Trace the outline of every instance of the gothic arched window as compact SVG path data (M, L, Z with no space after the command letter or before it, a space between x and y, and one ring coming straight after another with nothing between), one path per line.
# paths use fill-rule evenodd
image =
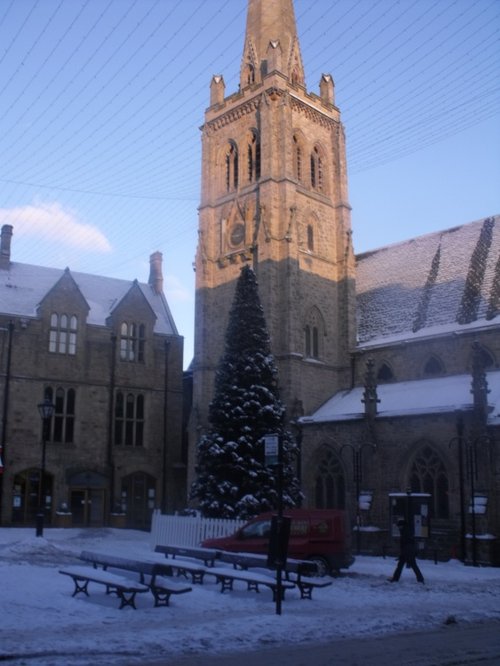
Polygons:
M294 156L293 154L294 175L298 182L302 182L303 178L302 165L303 150L301 141L297 135L293 135L293 148Z
M449 517L449 506L448 495L449 487L448 478L444 464L440 458L431 446L426 445L416 454L410 473L410 487L412 492L421 493L428 493L431 495L430 502L430 507L431 517L446 519Z
M339 459L335 452L326 448L317 467L315 478L315 507L320 509L345 508L345 479Z
M311 182L312 188L318 191L323 192L324 188L324 169L323 160L319 149L316 145L313 150L311 154L310 160Z
M444 367L441 361L435 356L431 356L425 364L424 369L424 375L439 375L444 374Z
M247 63L245 67L245 80L247 85L251 85L255 83L255 69L252 63Z
M314 251L314 228L312 224L308 224L307 229L307 248L310 252Z
M392 369L388 363L384 362L379 368L377 374L377 378L378 382L383 383L393 381L395 378Z
M254 182L260 179L261 164L260 149L260 143L258 135L256 131L252 130L249 134L247 148L248 179L249 182Z
M225 161L226 169L226 186L227 192L238 188L238 150L236 144L231 141L228 145Z
M491 369L495 366L494 360L492 355L487 349L482 346L480 352L482 365L484 369Z
M319 359L323 354L323 340L325 333L325 329L324 320L317 306L311 309L306 317L305 327L304 328L305 356L309 358Z

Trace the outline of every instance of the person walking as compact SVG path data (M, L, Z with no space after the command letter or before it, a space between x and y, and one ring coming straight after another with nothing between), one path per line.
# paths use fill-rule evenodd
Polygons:
M416 562L416 543L407 521L400 519L397 524L400 531L400 553L395 571L392 577L388 579L391 582L398 582L405 564L408 568L412 568L419 583L424 583L424 578Z

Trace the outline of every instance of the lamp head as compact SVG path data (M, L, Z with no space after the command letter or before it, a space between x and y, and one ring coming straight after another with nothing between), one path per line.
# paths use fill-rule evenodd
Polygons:
M55 406L47 396L43 402L37 405L40 415L40 416L43 421L50 419L53 415L55 408Z

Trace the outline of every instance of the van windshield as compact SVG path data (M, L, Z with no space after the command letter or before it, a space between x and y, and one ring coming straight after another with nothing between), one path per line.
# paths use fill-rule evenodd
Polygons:
M254 522L242 528L240 532L240 538L244 539L261 538L267 538L270 536L271 524L271 520L263 520Z

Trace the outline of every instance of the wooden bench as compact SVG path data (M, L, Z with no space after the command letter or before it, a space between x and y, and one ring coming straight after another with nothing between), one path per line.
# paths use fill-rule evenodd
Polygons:
M250 568L267 568L267 556L258 554L234 552L220 551L217 556L217 559L222 562L232 564L235 569L241 569L246 570Z
M157 576L151 584L150 588L155 600L155 607L164 605L168 607L170 596L185 593L191 591L191 587L164 577Z
M171 545L157 545L155 548L155 552L162 553L168 558L170 554L174 560L178 556L185 558L190 558L202 560L205 566L209 567L214 566L214 560L218 557L219 551L212 549L200 547L195 547Z
M165 605L169 605L170 596L174 594L181 594L193 590L190 586L182 585L166 577L172 575L172 566L159 562L140 560L134 560L113 555L88 551L83 551L80 555L80 559L91 563L96 570L100 565L104 571L111 568L129 571L139 573L141 584L146 584L153 594L155 601L155 606ZM145 576L150 576L147 582Z
M178 575L183 575L187 577L188 573L190 575L193 584L202 584L205 574L210 570L211 566L205 566L193 560L175 557L169 550L173 547L165 546L155 546L155 552L163 553L167 559L168 564L164 565L176 570ZM169 552L173 557L168 557Z
M234 581L242 581L247 583L247 590L251 590L259 592L259 586L264 586L270 588L273 593L273 600L276 600L278 583L276 579L268 575L255 572L225 568L218 568L214 567L207 570L206 574L214 575L218 583L221 583L221 594L226 590L233 590L233 585ZM282 596L284 600L285 590L295 588L295 583L285 580L281 580Z
M168 565L171 569L175 569L177 571L177 575L182 575L186 577L191 576L191 580L193 584L202 584L204 579L205 574L211 570L211 567L207 567L191 560L189 560L178 558L170 559Z
M134 572L139 574L141 583L145 583L145 576L149 576L154 579L155 575L168 575L172 573L171 569L166 565L160 563L124 558L110 554L87 551L82 551L79 557L82 561L88 562L92 564L94 568L102 567L103 570L110 568Z
M323 588L332 585L332 581L321 578L316 578L304 577L300 573L296 574L288 574L287 580L294 583L299 588L301 595L301 599L312 599L312 590L315 588Z
M219 551L217 558L222 562L233 564L234 568L248 569L251 568L269 568L267 563L268 559L266 555L240 552ZM300 575L314 575L317 571L317 564L313 561L292 559L288 558L283 569L287 576L291 573L296 573Z
M148 592L150 588L146 585L131 580L105 571L83 566L73 566L58 570L60 573L72 577L75 587L72 597L82 592L89 597L88 588L89 581L106 586L106 594L115 593L120 599L120 609L129 606L136 608L135 603L135 597L137 593Z

